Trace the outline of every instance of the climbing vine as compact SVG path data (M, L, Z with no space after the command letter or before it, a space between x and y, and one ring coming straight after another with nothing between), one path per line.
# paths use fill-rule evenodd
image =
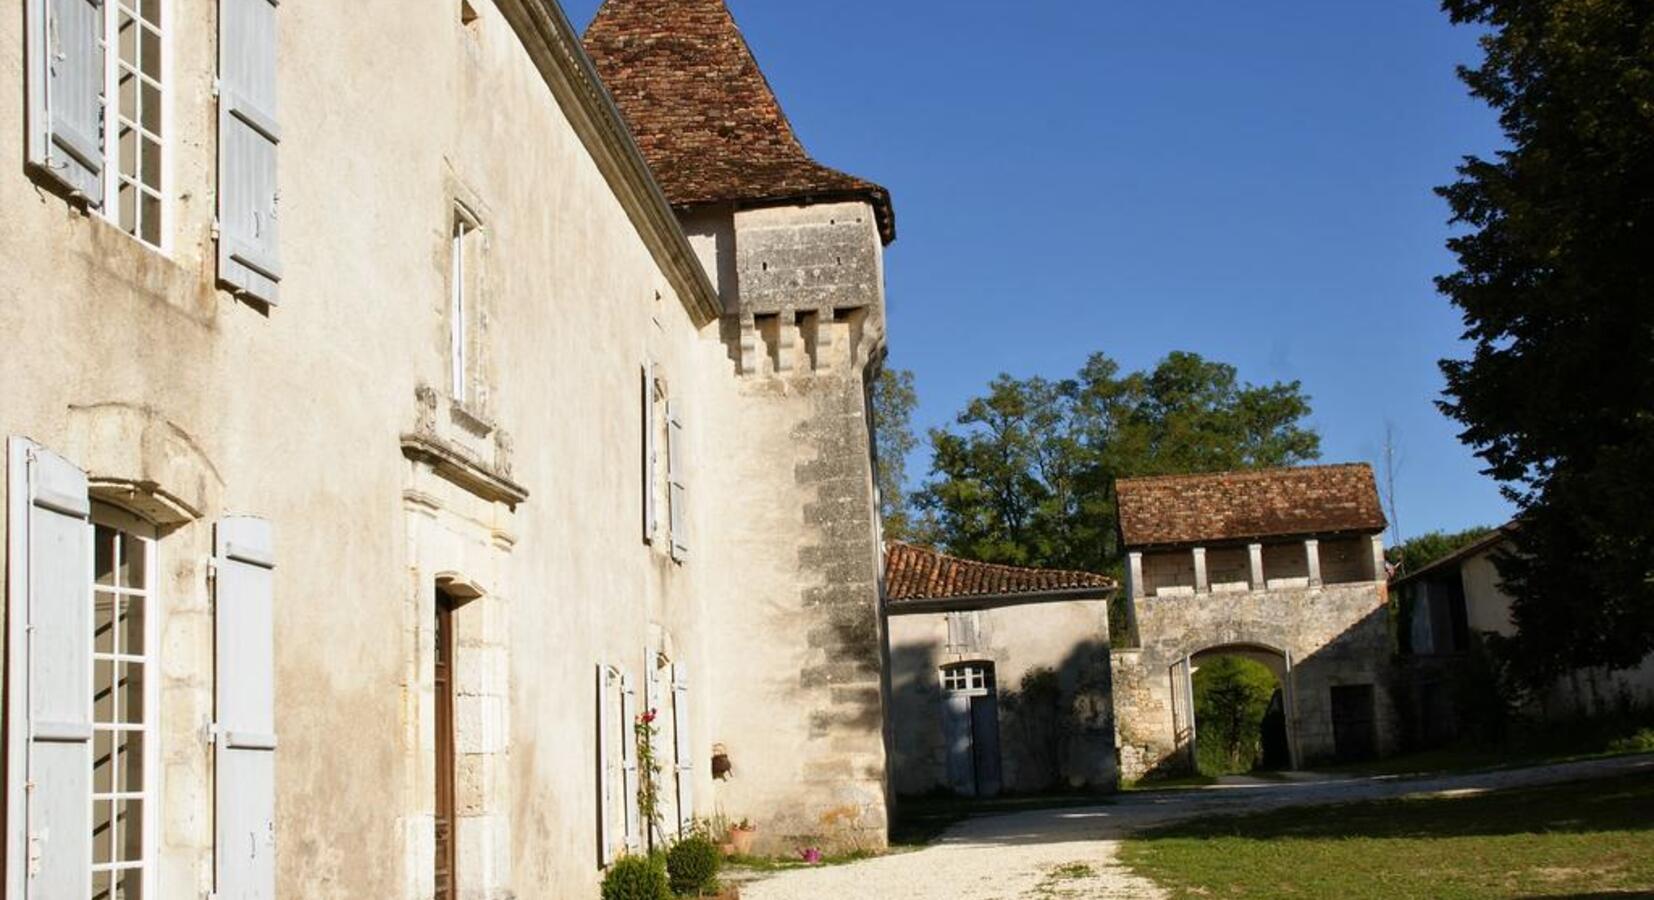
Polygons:
M655 739L659 728L654 724L658 714L657 710L651 709L637 717L634 726L634 736L637 744L638 778L637 798L640 817L646 825L646 838L652 845L655 833L663 833L660 805L660 778L661 766L655 754Z

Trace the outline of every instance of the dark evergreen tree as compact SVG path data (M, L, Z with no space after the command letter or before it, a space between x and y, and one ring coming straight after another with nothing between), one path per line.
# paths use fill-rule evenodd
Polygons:
M1456 183L1440 190L1465 233L1450 241L1459 270L1438 280L1438 287L1464 314L1471 357L1442 363L1448 384L1443 406L1521 511L1515 554L1500 565L1520 635L1509 645L1511 670L1535 686L1576 665L1631 666L1654 648L1654 5L1644 0L1448 0L1442 5L1454 22L1486 28L1481 64L1460 71L1472 94L1497 110L1508 147L1490 159L1467 157Z

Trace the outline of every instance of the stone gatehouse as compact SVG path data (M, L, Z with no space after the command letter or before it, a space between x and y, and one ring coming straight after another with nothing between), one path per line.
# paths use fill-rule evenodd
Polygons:
M1108 600L1117 588L1104 576L983 565L899 544L887 544L884 611L889 623L893 786L900 795L943 789L970 796L1065 787L1114 788L1119 782L1191 769L1196 728L1192 681L1204 658L1234 654L1262 662L1277 677L1291 765L1389 752L1396 744L1395 705L1390 695L1392 655L1380 534L1385 526L1371 472L1364 464L1121 480L1117 485L1121 539L1126 555L1124 646L1111 641ZM1046 700L1057 729L1029 727L1028 672L1051 672Z

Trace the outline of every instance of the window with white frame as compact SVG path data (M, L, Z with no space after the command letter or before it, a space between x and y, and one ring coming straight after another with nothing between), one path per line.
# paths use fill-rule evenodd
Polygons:
M104 118L105 171L111 175L105 179L104 214L125 231L157 249L163 246L164 208L165 137L169 129L165 97L165 51L163 41L163 0L111 0L104 4L106 12Z
M478 250L480 227L477 218L462 206L455 205L452 224L450 306L450 350L451 396L464 405L475 402L474 355L472 345L474 338L472 322L477 313L478 296L475 286L479 269Z
M986 694L995 688L993 664L985 662L971 662L947 666L942 669L942 684L945 691L952 693Z
M150 894L153 860L155 744L156 674L152 665L155 651L155 538L153 528L130 514L109 507L93 505L93 729L91 834L92 900L136 900Z

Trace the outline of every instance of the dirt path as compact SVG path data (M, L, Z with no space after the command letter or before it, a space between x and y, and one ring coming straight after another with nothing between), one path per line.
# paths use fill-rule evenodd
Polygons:
M1288 781L1264 782L1254 779L1200 789L1122 794L1108 803L1090 807L1041 810L970 819L951 828L936 843L919 850L846 865L783 872L742 886L743 900L1054 900L1058 898L1153 898L1165 896L1153 884L1128 872L1116 862L1119 839L1135 830L1199 816L1241 813L1291 806L1328 804L1420 794L1479 792L1654 770L1654 756L1635 756L1490 772L1417 778L1320 776L1305 772Z

